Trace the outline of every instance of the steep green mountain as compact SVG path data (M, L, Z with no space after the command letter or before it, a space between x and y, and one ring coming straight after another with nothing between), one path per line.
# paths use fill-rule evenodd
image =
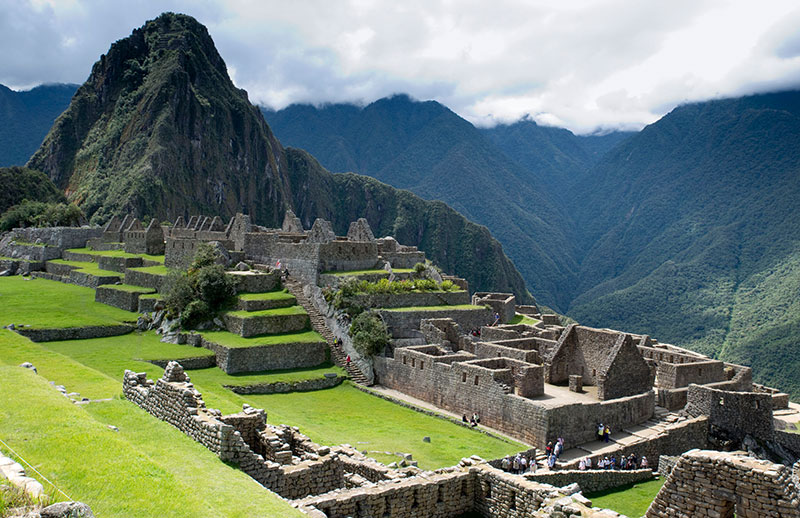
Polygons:
M557 308L568 304L570 287L575 284L574 242L570 218L547 196L547 190L537 174L533 174L509 158L477 128L437 102L416 102L403 94L377 101L363 108L350 105L329 105L318 108L306 105L295 105L277 112L264 109L265 116L283 143L309 150L328 169L341 172L350 171L371 176L398 188L407 189L427 199L441 200L474 221L486 225L518 267L540 302Z
M24 200L48 202L66 202L64 195L52 182L48 177L41 172L22 167L0 167L0 214L2 214L12 206L20 203Z
M58 115L66 109L78 85L64 84L47 84L25 91L14 91L0 84L0 166L24 165L39 146Z
M246 93L236 88L227 76L227 69L206 29L193 18L166 13L116 43L94 65L89 79L77 91L69 107L59 118L28 165L44 172L96 223L116 213L156 214L171 218L191 212L216 213L228 217L243 209L265 224L277 224L291 198L281 148L258 111L248 101Z
M601 159L603 155L619 143L634 134L634 132L612 132L600 135L577 136L567 129L542 126L531 120L525 119L512 124L502 124L481 130L498 148L541 181L553 197L569 193L569 187L582 180L585 173Z
M583 322L647 333L669 341L752 366L757 378L800 395L800 312L797 305L800 247L800 92L784 92L682 106L609 152L570 196L570 212L575 215L581 245L579 296L570 304L569 315Z
M309 227L317 215L332 219L338 231L346 234L349 221L366 215L378 235L393 233L405 244L418 245L449 272L466 277L474 289L514 291L522 301L533 301L521 276L486 229L470 222L441 203L429 202L357 174L335 179L309 156L299 151L285 152L256 107L250 105L245 92L234 87L206 29L191 17L167 13L135 30L131 36L113 44L108 53L95 64L88 80L79 88L68 108L58 119L28 166L44 171L95 222L103 222L113 214L151 215L163 220L199 213L227 218L242 210L260 225L279 226L288 207L294 209Z

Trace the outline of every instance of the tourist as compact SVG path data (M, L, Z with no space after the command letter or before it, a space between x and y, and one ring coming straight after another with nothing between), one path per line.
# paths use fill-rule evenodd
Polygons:
M496 312L494 316L494 323L491 325L494 326L498 325L500 321L500 317L499 313Z
M624 456L622 456L620 463L620 469L623 470L627 470L628 468L628 459Z
M520 474L524 474L527 470L527 460L525 456L524 455L520 457L519 466L520 464Z
M346 360L346 367L349 367L351 363L351 359L350 355L347 355Z
M517 474L519 473L520 465L520 457L519 452L514 458L512 462L512 473Z
M529 464L529 471L532 473L536 473L538 466L535 453L534 454L531 458Z
M592 469L592 461L591 457L587 456L585 459L585 463L587 471Z
M554 455L550 455L548 459L548 466L550 470L554 470L555 469L556 461L556 456Z
M563 443L561 439L559 439L556 443L553 452L557 459L558 458L562 452L563 448Z
M631 453L628 464L630 469L636 469L638 459L634 453Z
M466 414L462 414L462 421L463 423L467 423L469 422L466 416Z
M611 468L611 463L608 457L604 457L602 463L603 461L603 469L607 470Z
M610 439L610 435L611 433L610 428L606 425L603 430L603 438L605 443L608 443Z
M603 424L601 422L598 426L597 431L598 440L602 442L603 438L605 428Z
M641 459L641 469L648 469L648 461L646 457L646 456L643 455Z
M477 422L475 419L474 414L473 416L470 420L470 426L474 428L475 427L477 427Z
M586 470L586 466L584 458L579 461L579 466L578 466L580 471L584 471Z
M478 414L477 413L473 413L473 419L477 425L478 424L480 423L480 418Z
M507 472L509 471L511 467L511 463L510 456L507 456L502 459L501 463L501 467L503 471ZM466 421L466 416L465 419Z
M549 441L546 447L546 454L548 458L550 457L553 452L553 445L552 441Z
M617 469L618 465L616 456L615 455L611 457L610 464L610 469L615 470Z

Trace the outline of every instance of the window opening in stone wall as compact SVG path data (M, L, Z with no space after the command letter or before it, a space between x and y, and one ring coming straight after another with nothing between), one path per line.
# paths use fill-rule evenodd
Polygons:
M513 490L510 493L510 502L509 507L511 511L516 510L516 494Z
M402 360L404 365L407 364L407 357L405 356L403 356Z
M467 373L462 373L462 382L464 382L464 384L467 380Z
M592 376L595 377L596 377L596 369L592 369Z
M698 371L698 375L701 376L702 376L702 368L699 368Z
M437 486L437 498L436 503L443 503L444 499L443 498L443 488L440 484L440 486Z
M424 361L421 360L420 363L420 370L424 369Z
M415 358L412 358L411 361L411 366L414 367L415 367Z
M755 409L759 409L759 401L755 400L757 401L754 401L754 407Z
M479 376L475 376L474 382L474 386L475 385L477 386L479 383Z
M465 479L461 484L461 496L465 496L464 497L468 496L467 487L467 482Z
M484 496L487 500L492 498L492 491L491 484L487 483L484 488Z

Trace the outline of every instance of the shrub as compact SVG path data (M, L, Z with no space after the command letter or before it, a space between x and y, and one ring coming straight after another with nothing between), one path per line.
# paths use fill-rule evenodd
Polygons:
M78 225L84 219L84 215L76 205L61 203L49 203L25 200L21 204L10 207L0 218L0 231L6 231L14 228L35 226L40 227L65 226Z
M165 285L164 292L165 305L170 317L180 316L180 325L185 328L191 328L204 321L212 319L217 311L223 308L235 294L235 285L233 280L227 276L223 267L213 263L216 256L212 247L201 246L190 269L186 272L175 272L168 275Z
M354 347L359 354L366 357L371 356L380 352L388 345L390 337L383 321L375 312L363 312L356 317L353 321L350 328L349 333L353 340Z
M426 264L421 262L417 262L413 267L414 272L419 276L421 276L427 268Z
M180 323L183 328L190 328L195 326L202 322L213 318L213 315L207 303L201 300L192 300L183 310L180 315Z
M440 288L444 291L458 291L459 287L456 285L450 280L445 280L441 283Z

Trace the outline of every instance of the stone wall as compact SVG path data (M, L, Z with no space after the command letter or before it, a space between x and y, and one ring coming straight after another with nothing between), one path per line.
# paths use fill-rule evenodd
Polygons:
M374 242L361 242L341 241L337 240L322 244L319 247L320 271L343 271L362 270L375 268L379 264L377 244Z
M480 360L467 361L471 355L465 353L443 356L427 354L413 347L396 349L394 358L375 357L375 371L379 383L458 414L479 413L482 423L499 430L529 444L544 448L548 441L564 436L570 446L593 440L597 423L602 422L617 430L643 422L652 416L655 396L652 392L611 401L554 406L514 394L515 382L507 373L483 367Z
M216 356L216 364L224 371L229 374L270 370L278 370L317 366L325 361L327 344L324 342L290 343L237 348L233 347L226 347L203 338L202 346L215 352Z
M472 297L472 304L480 306L485 305L490 306L493 313L497 313L500 318L500 323L504 324L508 323L514 318L515 314L516 300L514 295L509 293L475 292Z
M546 368L546 381L554 384L567 382L570 375L581 375L585 385L594 385L598 387L598 398L603 399L613 399L649 391L653 384L653 377L649 367L633 342L631 335L608 330L590 328L573 324L560 336L556 346L545 360Z
M798 489L791 477L791 470L787 467L755 459L739 453L694 450L683 454L646 513L646 518L663 518L681 516L720 518L747 517L778 517L785 518L800 517Z
M306 313L292 314L277 314L273 315L269 314L263 315L244 316L231 313L223 313L222 318L228 331L239 335L243 337L251 337L264 334L276 334L289 333L304 330L310 328L310 322L309 317Z
M54 247L59 248L59 253L66 249L75 248L82 248L86 246L86 242L92 238L99 238L102 234L102 228L98 226L96 227L66 227L32 228L15 229L11 231L19 240L31 243L36 243L38 239L44 244Z
M475 496L475 476L468 472L457 472L436 474L426 477L416 477L380 485L367 489L354 489L304 499L296 503L302 509L315 509L324 513L328 518L373 517L409 518L413 517L438 518L453 518L472 510Z
M351 462L344 462L339 458L347 452L317 445L305 440L299 445L291 445L293 456L302 457L283 465L265 458L255 450L266 450L281 429L267 429L265 412L244 406L242 413L223 417L218 410L207 409L204 401L177 362L169 362L163 376L154 383L146 378L146 374L126 370L123 379L123 393L125 397L156 417L175 426L224 460L233 463L265 487L288 499L298 499L346 487L346 469L353 467Z
M139 307L138 300L140 295L152 293L154 291L146 288L136 291L130 291L115 288L115 285L107 285L105 286L98 286L95 293L95 301L119 308L128 311L137 312Z
M342 383L345 378L334 374L332 377L322 377L311 379L289 382L280 382L256 384L242 386L236 385L224 385L225 388L239 394L267 394L297 392L312 391L320 390L334 387Z
M166 276L153 273L145 272L132 269L125 269L125 283L130 285L139 286L152 289L160 292L166 280Z
M562 487L576 482L583 493L590 493L645 481L652 479L655 475L651 469L623 470L569 470L547 471L542 470L535 473L527 473L523 476L528 480L551 485L557 487Z
M235 281L237 293L248 292L253 293L270 292L280 287L281 279L281 272L277 270L273 270L269 272L257 271L237 271L227 272L227 275Z
M463 310L456 309L452 310L443 309L439 311L396 311L386 310L378 311L391 333L395 329L419 329L421 319L432 319L441 318L445 316L452 319L464 329L468 330L473 329L479 329L493 321L492 313L485 309Z
M774 433L772 399L770 394L747 392L736 392L720 390L708 386L694 385L689 385L687 400L686 411L689 415L696 416L704 415L709 417L709 425L724 431L729 438L737 442L742 440L746 434L758 439L772 440Z
M129 333L134 330L135 326L131 325L121 324L119 325L95 326L88 326L69 328L60 328L48 329L20 327L14 330L34 342L43 342L73 340L79 340L123 335Z
M391 308L415 306L462 305L470 303L470 298L468 292L464 291L446 292L439 291L437 292L416 292L392 294L362 294L354 296L349 299L350 305L365 308Z

